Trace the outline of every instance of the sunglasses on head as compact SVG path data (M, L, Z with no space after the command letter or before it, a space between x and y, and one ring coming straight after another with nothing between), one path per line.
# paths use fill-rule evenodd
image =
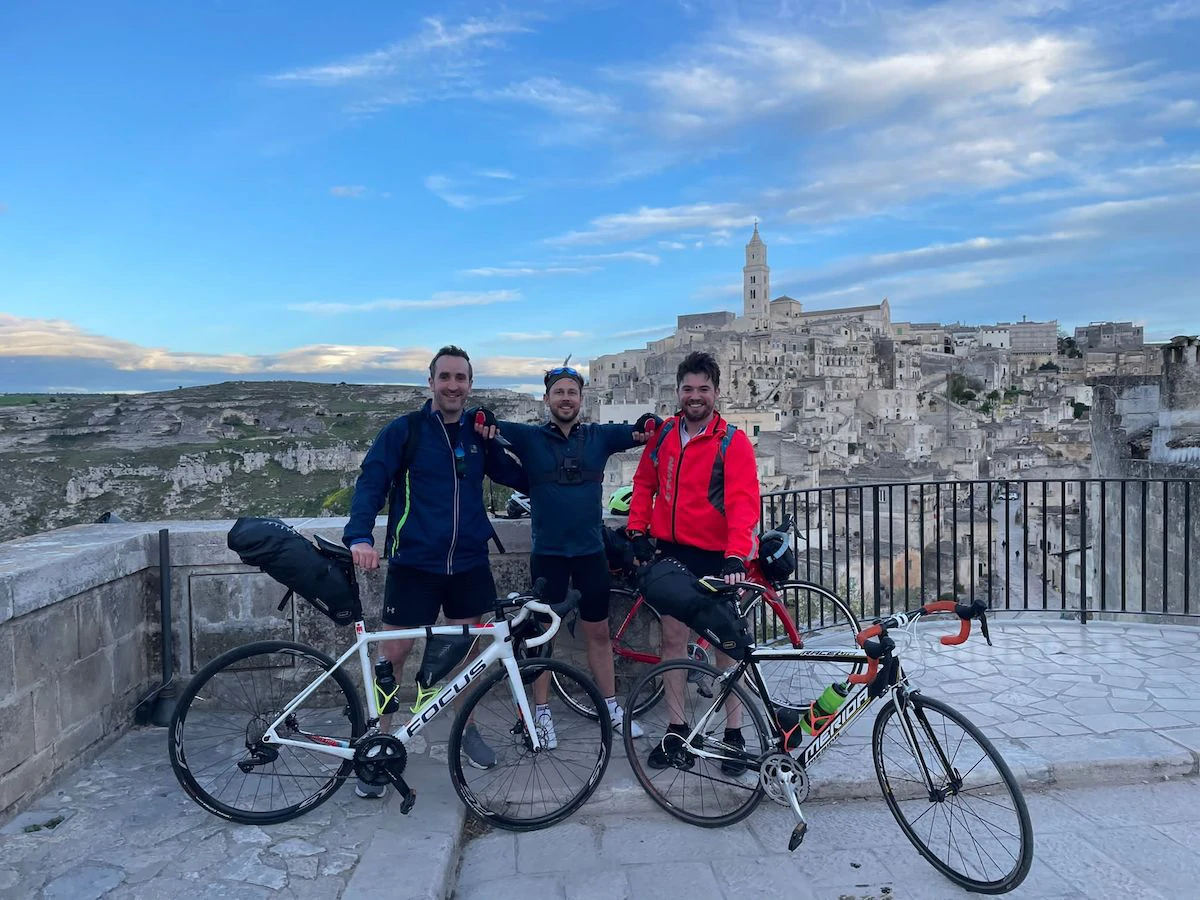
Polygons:
M552 380L565 376L573 378L582 382L582 375L574 368L567 366L560 366L546 371L545 382L548 386Z

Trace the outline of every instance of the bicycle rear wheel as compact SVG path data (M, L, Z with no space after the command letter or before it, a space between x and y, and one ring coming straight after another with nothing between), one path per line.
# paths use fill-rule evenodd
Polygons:
M660 615L645 602L638 603L639 594L623 588L615 588L610 591L609 623L613 632L615 696L623 702L644 674L658 664L662 633ZM555 653L558 657L584 670L588 668L585 637L579 632L573 636L561 629L555 640ZM554 688L567 705L581 715L596 718L596 708L582 695L574 695L557 676L552 676ZM633 710L637 716L658 701L662 694L661 682L657 693L650 692L642 701L642 706Z
M993 894L1010 892L1025 879L1033 859L1033 834L1026 802L1009 768L990 741L971 722L947 704L916 692L910 693L901 715L890 700L875 720L872 741L874 763L884 798L901 828L921 854L946 877L970 891ZM911 730L919 756L915 755L904 732ZM927 767L934 788L931 793L922 774Z
M361 697L349 675L339 668L285 720L278 730L279 737L312 741L313 750L261 742L263 732L298 694L335 664L328 656L304 644L282 641L262 641L236 648L207 663L187 684L178 701L169 726L169 756L174 773L187 794L201 806L220 817L246 824L270 824L286 821L321 804L336 792L353 768L352 762L319 750L332 740L347 746L366 731Z
M691 660L669 660L648 671L632 694L626 713L628 720L642 695L663 690L663 685L669 680L682 686L682 712L685 723L701 727L692 745L668 732L671 715L668 702L660 702L640 719L646 735L635 743L628 728L624 729L624 746L636 778L647 793L661 807L684 822L705 827L718 827L736 823L751 813L763 797L757 761L771 749L771 740L762 716L748 691L738 684L732 689L743 709L741 732L746 747L740 749L724 740L729 718L728 702L715 709L713 705L722 687L722 673L712 666ZM695 754L695 749L721 754L722 758L710 759Z
M448 748L450 775L456 791L468 808L493 825L513 831L535 830L565 819L592 795L606 769L611 752L612 728L609 717L589 718L577 715L560 697L550 694L551 722L536 722L543 750L533 751L518 709L514 688L503 665L471 693L454 720ZM599 708L604 701L594 683L581 671L557 659L522 659L518 664L523 681L529 685L543 674L551 674L566 686L571 697L586 697L593 708ZM462 746L465 731L472 723L496 757L496 764L483 770L464 765ZM532 689L526 690L532 706Z

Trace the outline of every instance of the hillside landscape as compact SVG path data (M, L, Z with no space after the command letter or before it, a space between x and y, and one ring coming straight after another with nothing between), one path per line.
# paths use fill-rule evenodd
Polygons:
M246 381L139 394L0 394L0 541L75 524L88 523L111 511L126 521L232 518L241 515L315 516L346 514L361 458L380 429L389 420L419 406L429 394L423 386ZM477 390L471 402L490 406L500 415L527 421L540 415L541 402L508 390Z

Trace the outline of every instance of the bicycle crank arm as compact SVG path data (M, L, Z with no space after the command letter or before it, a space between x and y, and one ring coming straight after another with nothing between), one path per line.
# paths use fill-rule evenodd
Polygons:
M389 777L393 785L400 794L402 798L402 802L400 808L401 813L405 815L410 813L416 801L416 792L409 787L402 776L388 772Z
M789 851L794 852L804 839L808 826L802 810L795 782L790 780L783 785L791 808L799 820L793 831L788 844Z

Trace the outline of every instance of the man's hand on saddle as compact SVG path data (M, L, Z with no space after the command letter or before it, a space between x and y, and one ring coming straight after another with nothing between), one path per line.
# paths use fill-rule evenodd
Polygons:
M655 414L647 413L641 416L635 423L633 427L632 437L637 443L642 444L646 443L662 425L663 420Z
M740 558L734 557L726 557L724 565L721 572L721 576L727 584L736 584L747 580L747 573L744 562Z
M365 570L373 570L379 568L379 555L377 550L372 544L364 542L360 542L352 545L350 549L354 564L358 567Z
M498 427L496 418L493 412L489 409L485 407L480 407L477 411L475 415L474 427L477 434L487 440L494 438L498 432Z

